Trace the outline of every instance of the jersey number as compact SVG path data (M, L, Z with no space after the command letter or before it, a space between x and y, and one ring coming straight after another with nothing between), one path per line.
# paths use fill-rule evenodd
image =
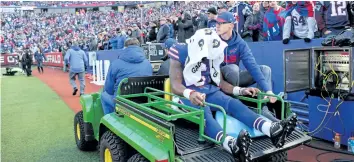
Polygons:
M346 14L345 9L346 11L346 3L343 1L332 1L330 2L331 4L331 12L332 10L331 16L345 16Z
M298 27L299 23L303 25L306 25L306 22L304 17L302 16L299 17L299 20L297 17L293 16L293 22L296 27L297 25Z

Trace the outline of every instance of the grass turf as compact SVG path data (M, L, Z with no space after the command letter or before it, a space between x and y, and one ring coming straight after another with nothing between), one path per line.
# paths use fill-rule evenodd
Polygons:
M59 162L68 161L99 161L99 156L98 151L92 152L83 152L78 150L75 143L73 128L73 121L74 113L60 98L56 93L38 79L34 77L26 77L22 75L18 76L10 77L5 76L1 77L1 125L1 161L15 161L19 162L24 161L28 162L31 161L42 162L55 161Z

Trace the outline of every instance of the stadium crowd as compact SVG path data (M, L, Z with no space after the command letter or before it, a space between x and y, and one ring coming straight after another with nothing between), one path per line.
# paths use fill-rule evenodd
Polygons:
M87 11L81 10L75 14L65 13L31 13L27 14L13 13L1 13L1 48L2 53L16 53L21 50L25 46L38 47L44 53L54 51L64 52L69 48L72 41L77 40L84 51L116 49L123 48L125 38L137 38L141 43L152 42L157 42L162 43L168 38L173 38L178 40L178 42L183 42L192 36L197 29L208 27L216 29L216 16L222 12L229 11L233 13L237 21L235 28L245 41L270 41L281 40L286 44L292 39L303 39L307 42L314 38L325 37L331 34L337 34L353 24L353 2L332 2L328 1L322 2L298 2L297 4L281 2L254 2L256 1L242 2L227 1L225 2L207 1L205 2L175 2L170 5L164 5L158 8L127 8L122 12L112 10L108 12L94 11ZM23 6L36 5L57 6L74 3L78 4L85 3L117 3L119 2L22 2L10 2L2 1L0 5L7 6L13 5L16 6L22 5ZM123 1L118 3L128 3Z

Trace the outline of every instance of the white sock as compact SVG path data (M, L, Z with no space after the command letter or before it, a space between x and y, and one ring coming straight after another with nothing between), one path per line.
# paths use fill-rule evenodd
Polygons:
M272 123L270 122L264 122L261 128L262 133L266 134L269 138L270 136L270 130Z
M228 145L229 143L229 141L236 140L234 137L228 136L227 136L224 141L223 144L222 143L224 149L225 149L230 153L232 153L231 150L230 146Z

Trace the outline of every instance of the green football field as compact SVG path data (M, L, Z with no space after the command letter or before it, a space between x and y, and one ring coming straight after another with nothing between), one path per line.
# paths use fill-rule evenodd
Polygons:
M98 151L92 152L83 152L78 150L75 143L73 129L73 122L74 112L62 101L58 95L36 77L27 77L21 75L12 77L2 76L0 80L1 84L1 152L1 161L6 162L67 162L71 161L75 162L82 161L99 161L99 156Z

